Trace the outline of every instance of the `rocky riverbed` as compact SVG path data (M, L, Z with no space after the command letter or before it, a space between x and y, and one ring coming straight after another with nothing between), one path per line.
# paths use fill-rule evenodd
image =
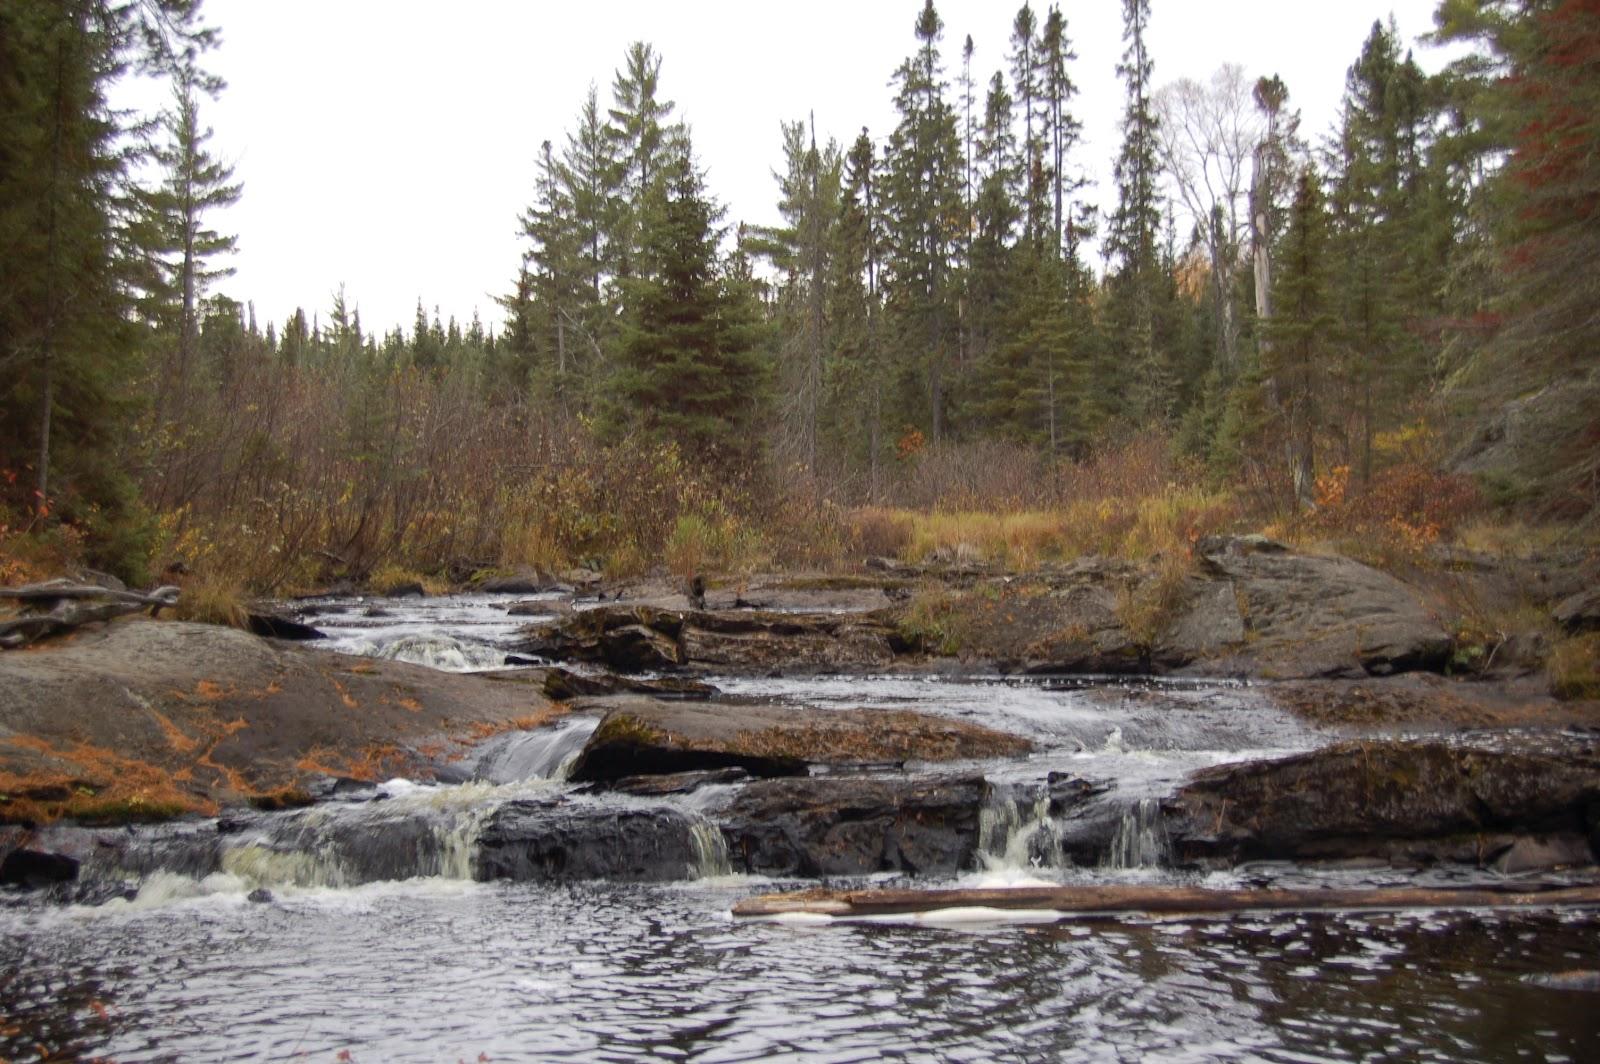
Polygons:
M467 873L482 878L676 878L700 864L771 875L955 874L1009 847L1035 867L1107 862L1121 849L1176 866L1217 868L1261 859L1522 870L1592 865L1600 843L1600 705L1557 701L1513 667L1490 678L1447 678L1454 642L1418 589L1347 559L1301 555L1257 536L1203 541L1182 577L1094 559L1027 576L952 570L918 579L892 565L847 580L759 583L690 610L663 587L575 591L518 585L493 598L365 604L325 600L280 608L277 616L325 630L329 649L204 626L130 619L0 660L0 877L19 884L75 879L80 869L154 868L174 846L200 875L223 867L241 837L278 854L306 845L300 807L343 809L388 796L376 785L399 778L430 787L542 783L538 793L490 796L468 817L438 816L437 801L385 819L383 832L453 840ZM174 820L183 830L144 829L152 846L93 833L96 824ZM1113 729L1080 726L1109 696L1125 700ZM1123 753L1128 727L1161 768L1147 773ZM1164 674L1179 686L1119 686L1095 677ZM892 676L944 686L876 698ZM355 878L404 874L407 865L361 860ZM336 815L342 834L360 835L362 816Z

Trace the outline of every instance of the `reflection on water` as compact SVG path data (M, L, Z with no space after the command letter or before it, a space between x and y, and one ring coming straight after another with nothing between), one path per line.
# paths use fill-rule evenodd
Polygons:
M790 1054L816 1059L1125 1060L1593 1060L1600 1032L1595 994L1548 989L1525 977L1592 965L1600 915L1294 917L1143 924L815 927L735 922L725 914L738 888L589 886L549 888L418 881L345 890L290 892L265 906L228 892L159 906L0 913L0 1059L101 1055L121 1061L301 1059L332 1061L345 1049L357 1060L401 1061L654 1058L760 1060Z

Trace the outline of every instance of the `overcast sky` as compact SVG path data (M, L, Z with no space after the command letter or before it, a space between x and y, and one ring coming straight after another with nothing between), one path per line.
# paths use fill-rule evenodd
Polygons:
M815 112L819 133L848 143L864 124L880 142L895 122L887 81L915 44L912 28L922 0L816 0L778 5L754 0L605 0L591 4L468 0L447 4L406 0L210 0L204 9L224 40L209 62L230 84L220 99L203 110L216 153L233 163L245 195L210 224L238 235L237 274L216 289L255 306L261 323L284 320L297 305L323 316L341 282L369 332L412 322L418 298L465 323L477 309L487 326L502 318L493 296L509 290L520 256L516 217L532 197L535 158L542 139L561 144L591 81L607 101L612 77L630 40L648 40L664 58L663 91L689 125L712 191L729 207L729 220L773 221L776 195L771 170L781 162L779 122ZM1224 62L1240 62L1251 76L1279 73L1305 116L1305 130L1319 135L1333 120L1347 70L1375 19L1394 17L1406 42L1429 30L1435 0L1353 0L1332 4L1287 0L1154 0L1149 41L1158 86L1184 76L1203 79ZM1106 210L1115 203L1108 170L1118 145L1123 92L1114 70L1122 51L1119 0L1069 0L1063 5L1077 58L1071 73L1082 91L1074 106L1086 129L1077 161L1098 184L1088 193ZM954 80L965 34L975 40L974 78L981 84L1003 63L1015 4L990 0L941 0L946 68ZM1418 59L1430 70L1442 60L1419 44Z

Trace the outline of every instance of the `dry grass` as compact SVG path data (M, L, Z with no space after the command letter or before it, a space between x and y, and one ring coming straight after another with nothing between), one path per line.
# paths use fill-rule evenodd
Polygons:
M175 613L180 620L244 629L248 628L248 614L245 604L245 591L237 581L213 572L209 572L185 581Z
M1185 603L1187 582L1194 569L1193 559L1187 552L1170 551L1160 557L1151 573L1142 581L1123 588L1117 596L1116 614L1136 643L1147 651L1154 647Z
M1565 700L1581 700L1600 699L1600 633L1590 633L1566 639L1556 645L1550 656L1548 667L1552 693L1558 698Z
M1170 488L1149 498L1108 498L1070 503L1057 509L1004 512L952 512L874 511L872 521L881 527L891 516L910 531L900 557L913 562L939 561L990 564L1024 572L1042 563L1095 555L1131 560L1189 552L1200 537L1232 528L1239 520L1231 497L1199 488Z

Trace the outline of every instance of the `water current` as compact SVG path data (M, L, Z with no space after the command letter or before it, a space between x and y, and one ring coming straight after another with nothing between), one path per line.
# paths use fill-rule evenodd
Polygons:
M0 896L0 1060L245 1061L703 1060L1238 1061L1582 1061L1600 1059L1600 998L1568 973L1599 968L1600 915L1592 913L1278 915L1061 924L956 914L867 921L733 919L729 907L748 894L815 884L736 876L712 814L728 787L662 801L688 822L693 854L676 883L483 883L474 881L474 838L484 816L501 805L558 794L573 807L628 812L648 801L580 794L562 777L594 722L577 718L549 731L501 738L481 753L470 780L450 787L393 781L358 800L174 834L141 846L139 867L89 867L92 874L129 877L128 897L96 905L51 905L22 895ZM943 881L876 876L853 883L932 886L1121 881L1296 886L1418 883L1416 874L1256 865L1203 876L1167 868L1158 799L1195 768L1308 749L1324 741L1246 686L1034 683L883 677L715 681L732 696L824 706L915 708L1025 734L1040 747L1030 758L952 767L991 781L975 866ZM459 671L497 666L519 618L505 619L503 598L382 603L389 616L365 617L363 603L325 603L336 650L408 658ZM1123 817L1097 861L1071 861L1069 826L1050 814L1049 773L1104 783ZM1484 872L1424 876L1423 882L1472 882Z

